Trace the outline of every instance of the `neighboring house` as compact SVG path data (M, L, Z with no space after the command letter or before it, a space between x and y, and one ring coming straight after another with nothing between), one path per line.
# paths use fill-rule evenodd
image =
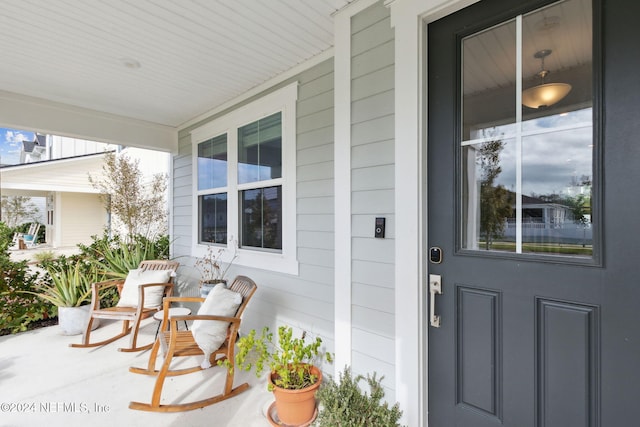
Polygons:
M172 255L181 261L179 293L196 294L199 277L192 265L212 243L239 241L240 250L230 274L247 274L260 285L244 317L243 329L288 324L320 336L335 355L335 371L350 363L356 373L376 372L383 376L388 400L400 402L405 425L462 426L620 426L640 419L636 396L640 395L640 287L636 286L637 236L631 227L640 213L640 200L630 192L640 177L638 78L639 1L542 0L359 0L332 2L341 9L330 16L334 24L333 47L276 75L264 72L260 84L248 81L241 92L188 115L159 119L165 111L113 108L105 94L104 112L70 108L55 127L69 131L82 122L85 135L172 151L171 206ZM586 176L591 184L590 217L593 234L586 254L565 254L562 241L553 241L548 254L529 253L523 244L525 196L552 193L571 184L574 176ZM481 211L480 179L490 179L516 194L515 243L510 251L481 250L479 225L490 213ZM272 51L261 40L277 28L253 24L260 15L237 6L249 16L224 30L241 29L218 43L232 48L215 61L253 70L257 63L235 52L255 42L261 53ZM58 104L41 101L30 119L36 127L53 126L45 112L57 110ZM0 106L13 102L18 112L33 112L29 97L3 95ZM168 73L177 86L203 91L208 82ZM203 26L181 47L209 48ZM171 15L167 6L160 22L183 25L183 14ZM207 54L178 62L185 74ZM299 25L291 25L292 41L303 44ZM6 113L7 124L20 123L21 115ZM219 77L213 67L205 70L212 85ZM551 100L538 97L544 88L554 88ZM482 150L482 144L494 142L494 156ZM287 7L297 11L304 2L289 2ZM139 84L123 76L124 88ZM384 235L376 238L376 229L384 224ZM159 74L170 68L153 64Z
M46 226L45 243L53 247L66 247L92 243L93 235L102 235L103 230L110 228L110 219L105 209L103 200L96 189L88 182L89 173L95 179L100 180L105 153L110 152L127 155L140 161L141 170L148 171L148 175L168 170L167 154L132 148L124 148L110 144L52 135L37 134L34 141L23 141L19 157L21 164L1 166L1 192L3 196L27 196L39 201L44 200L43 221Z

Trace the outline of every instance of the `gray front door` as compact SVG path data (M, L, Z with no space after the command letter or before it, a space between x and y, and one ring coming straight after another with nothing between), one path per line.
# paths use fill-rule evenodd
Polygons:
M640 425L640 249L640 200L638 188L640 181L640 54L636 44L640 37L640 1L604 0L483 0L427 26L427 106L427 145L429 282L441 283L442 293L433 292L433 310L428 317L428 419L430 427L535 426L554 427L591 426L613 427Z

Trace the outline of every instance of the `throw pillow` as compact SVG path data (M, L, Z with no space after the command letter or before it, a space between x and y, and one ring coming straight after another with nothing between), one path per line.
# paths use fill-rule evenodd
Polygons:
M143 284L164 283L168 283L172 274L172 270L148 270L144 271L140 269L134 269L129 272L125 280L117 307L138 307L138 287ZM161 306L164 294L164 287L158 286L145 288L144 299L144 307L149 308Z
M211 354L219 348L225 341L230 322L206 320L195 320L191 329L194 339L204 354L204 359L201 366L204 370L211 366L209 358ZM242 297L240 294L227 289L224 283L220 283L211 290L199 310L197 314L202 315L214 315L228 317L233 317L236 313L239 306L242 302Z

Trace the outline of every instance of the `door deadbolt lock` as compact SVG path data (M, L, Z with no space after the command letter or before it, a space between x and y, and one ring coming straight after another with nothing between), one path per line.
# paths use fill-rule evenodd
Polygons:
M435 246L430 248L429 253L429 259L431 263L433 263L438 264L442 262L442 249L439 247L435 247Z

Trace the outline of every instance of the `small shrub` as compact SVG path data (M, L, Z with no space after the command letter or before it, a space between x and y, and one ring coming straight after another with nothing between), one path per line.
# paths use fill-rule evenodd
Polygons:
M56 257L56 255L53 251L47 250L48 251L43 251L35 253L33 257L34 259L37 263L41 263L49 261L53 261Z
M337 384L334 379L330 379L320 387L316 396L319 401L320 407L319 413L314 425L318 427L367 427L371 426L382 427L397 427L402 414L397 403L390 407L387 402L381 402L384 396L384 390L381 384L382 377L377 380L375 372L372 376L367 375L366 380L372 393L363 392L357 384L366 377L359 375L353 378L349 367L345 367L344 371L339 376L340 380Z
M6 252L0 252L0 335L15 333L27 330L31 323L57 316L57 308L51 304L42 300L35 295L22 293L35 291L39 282L43 280L38 273L31 272L26 261L12 262Z

